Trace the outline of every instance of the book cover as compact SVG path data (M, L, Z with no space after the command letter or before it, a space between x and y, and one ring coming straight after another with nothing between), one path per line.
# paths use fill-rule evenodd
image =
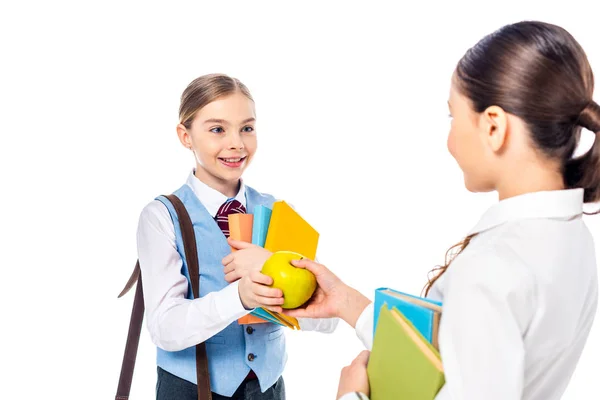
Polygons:
M395 307L406 316L425 338L437 349L439 348L438 341L438 333L442 310L442 303L429 299L416 296L401 292L388 288L380 288L375 291L374 312L374 323L373 328L375 332L381 307L386 302L389 308Z
M269 314L263 308L259 308L250 313L245 316L238 319L238 324L242 325L253 324L257 324L270 322L279 325L287 327L288 326L278 319L273 316Z
M266 309L262 309L262 310L281 321L282 322L291 329L300 330L299 322L296 318L288 316L284 314L273 312Z
M439 353L402 313L395 308L389 309L384 305L379 312L380 317L377 326L372 349L367 368L372 400L408 399L413 400L433 400L445 382L443 367Z
M230 238L240 241L251 243L252 239L253 221L253 214L248 214L237 213L228 215ZM231 248L232 252L237 249Z
M271 217L264 247L271 252L284 251L289 251L296 252L311 260L315 260L319 237L319 233L307 222L291 207L284 201L278 201L273 204Z
M262 205L257 205L254 210L254 218L252 230L252 243L259 246L264 247L270 222L272 212L270 208Z
M238 324L242 325L251 324L264 323L269 322L289 328L295 330L300 330L299 324L296 318L290 317L283 314L273 312L263 308L257 308L251 313L245 316L238 319Z

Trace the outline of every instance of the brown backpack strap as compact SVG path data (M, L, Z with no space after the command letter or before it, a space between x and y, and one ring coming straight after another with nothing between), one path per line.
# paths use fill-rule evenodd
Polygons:
M138 279L140 273L139 260L135 266L133 274L125 287L119 296L120 297L127 293L137 279L136 290L132 310L128 334L117 391L115 400L127 400L129 396L138 347L141 330L144 311L144 304L141 278Z
M173 195L167 195L166 197L171 201L178 215L184 244L184 250L194 298L199 298L199 271L197 247L192 222L183 204L177 196ZM197 376L198 400L212 400L206 349L206 344L203 342L196 346L196 364Z
M129 280L118 297L125 295L137 280L136 291L131 316L129 329L118 387L115 400L128 400L129 396L141 330L144 311L142 284L140 269L138 261ZM192 223L188 213L183 204L176 195L166 195L165 197L171 202L178 216L183 240L185 256L188 266L193 294L193 298L199 298L199 271L196 241ZM198 400L212 400L205 343L196 345L196 363L198 387Z

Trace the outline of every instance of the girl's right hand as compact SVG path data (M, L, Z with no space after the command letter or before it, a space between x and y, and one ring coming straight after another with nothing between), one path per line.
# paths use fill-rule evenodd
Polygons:
M323 265L307 259L300 260L292 260L292 265L299 268L305 268L315 275L317 282L317 288L311 299L307 303L301 307L293 310L287 310L283 313L292 317L301 318L325 318L338 317L343 319L349 324L354 327L359 316L371 302L363 295L343 282L327 268Z
M279 289L268 287L274 283L272 278L255 270L244 276L239 281L238 289L239 295L243 305L246 309L252 309L262 307L274 312L282 313L281 305L284 301L282 291Z

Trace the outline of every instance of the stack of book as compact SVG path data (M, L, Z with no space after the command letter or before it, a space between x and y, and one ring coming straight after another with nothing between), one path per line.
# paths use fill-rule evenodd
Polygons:
M442 303L411 295L388 288L380 288L375 291L374 312L374 342L367 369L369 380L372 400L402 399L421 400L433 400L445 381L442 363L439 352L438 333L442 308Z
M311 260L315 259L320 234L309 224L288 204L284 201L275 201L272 209L259 205L254 209L252 214L232 214L228 215L230 236L233 239L252 243L273 252L282 251L291 251L301 254ZM257 308L251 313L239 319L238 324L253 324L270 322L297 330L300 329L297 319L262 308Z

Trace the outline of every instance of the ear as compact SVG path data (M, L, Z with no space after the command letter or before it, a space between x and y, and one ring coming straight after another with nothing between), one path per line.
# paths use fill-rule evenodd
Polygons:
M182 124L178 124L176 128L179 139L183 146L187 148L188 149L192 149L192 145L191 136L187 130L187 128Z
M481 115L480 123L482 128L482 132L484 136L484 140L489 146L492 151L497 153L503 149L506 143L508 134L508 115L501 107L495 106L489 106Z

